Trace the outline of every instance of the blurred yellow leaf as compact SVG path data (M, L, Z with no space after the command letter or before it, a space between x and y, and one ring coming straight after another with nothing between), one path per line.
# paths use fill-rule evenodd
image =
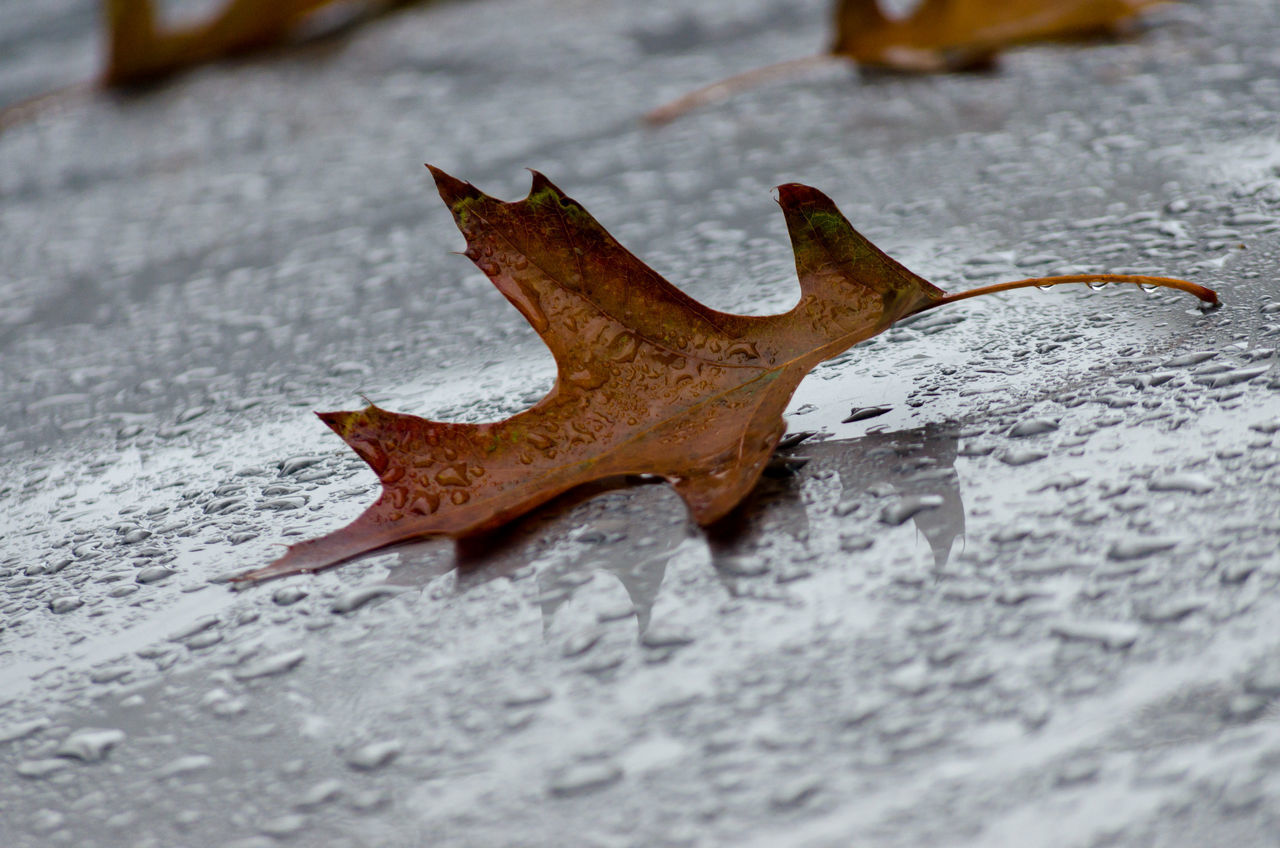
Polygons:
M836 13L836 40L830 52L856 60L859 64L900 70L926 72L956 70L988 64L999 50L1019 43L1091 36L1112 33L1144 9L1162 0L925 0L907 17L893 20L884 14L877 0L840 0Z
M167 29L160 24L153 0L104 0L105 21L108 34L108 57L101 81L108 86L126 85L156 79L186 68L221 58L277 45L292 37L311 14L321 7L338 4L343 0L230 0L220 12L207 21L183 28Z

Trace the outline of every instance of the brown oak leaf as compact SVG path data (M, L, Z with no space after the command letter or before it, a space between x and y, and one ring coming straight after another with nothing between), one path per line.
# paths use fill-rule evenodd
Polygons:
M922 72L956 70L989 64L1000 49L1026 42L1084 37L1115 32L1147 7L1163 0L925 0L908 16L899 20L886 17L877 0L841 0L836 11L837 36L830 52L853 59L863 65Z
M371 13L403 3L407 0L366 0L358 4L349 0L230 0L208 20L183 27L164 27L160 25L153 0L103 0L108 50L101 81L108 86L128 85L153 80L199 64L234 55L275 46L295 35L321 7L349 5L352 16Z
M551 392L535 406L502 422L480 424L438 422L370 406L358 411L321 413L319 417L368 462L383 484L379 499L347 528L293 546L275 563L242 576L246 581L316 570L387 545L426 535L464 536L490 530L583 483L630 474L658 475L674 486L698 524L708 525L732 510L755 485L784 431L782 413L799 382L815 365L880 332L905 316L974 295L1026 286L1095 281L1172 286L1216 304L1214 292L1186 281L1136 276L1076 276L1017 281L949 295L897 263L856 232L828 197L811 187L791 183L777 189L795 254L801 293L797 306L777 316L743 316L714 311L685 295L621 246L585 209L536 172L527 198L505 203L432 167L438 189L467 241L466 253L531 324L556 358L557 379Z
M835 12L836 37L828 52L753 69L694 91L647 113L644 120L654 124L666 123L687 112L773 78L839 59L853 60L861 66L896 71L929 73L988 67L1001 50L1019 44L1037 41L1073 39L1119 32L1147 8L1166 0L924 0L905 18L892 18L885 14L878 0L838 0Z

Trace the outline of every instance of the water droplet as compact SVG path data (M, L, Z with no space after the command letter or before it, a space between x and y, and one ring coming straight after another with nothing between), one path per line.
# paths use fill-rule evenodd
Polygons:
M194 754L180 757L168 763L156 772L156 778L162 779L189 774L206 768L213 764L214 760L211 756L200 754Z
M788 781L785 781L772 792L770 798L770 805L777 810L788 810L802 807L818 794L823 787L824 783L822 779L814 776L807 776Z
M51 725L47 718L39 718L0 729L0 744L16 741L35 734Z
M889 505L882 509L880 519L883 523L894 526L900 525L919 513L928 510L937 508L943 505L945 499L939 495L927 494L929 495L910 496L902 498L898 503Z
M65 822L66 818L63 813L48 809L38 810L32 817L30 823L31 830L38 834L47 834L61 827Z
M1236 561L1223 566L1220 575L1221 582L1228 584L1237 584L1242 583L1250 577L1258 568L1257 564L1253 563Z
M62 614L73 611L84 605L83 599L78 596L61 596L50 601L49 607L52 612L56 614Z
M303 829L307 823L307 817L299 813L291 813L278 816L265 820L259 824L259 831L275 837L285 837L295 834Z
M300 809L308 810L317 808L332 802L341 796L344 789L342 782L336 779L329 779L318 783L302 793L295 806Z
M58 756L78 759L84 762L97 762L103 760L112 748L124 741L126 735L123 731L115 729L83 728L74 732L66 738L56 751Z
M1196 598L1177 598L1153 604L1138 610L1138 616L1144 621L1151 623L1175 623L1206 607L1207 603L1204 599Z
M854 407L849 416L843 419L841 423L850 423L874 418L887 413L891 411L892 407L888 406L873 406L871 407Z
M1044 459L1049 455L1045 452L1028 449L1013 449L1006 451L999 456L1000 460L1006 464L1013 466L1019 466L1029 464Z
M1096 778L1101 770L1101 765L1095 760L1087 757L1068 762L1060 767L1055 778L1055 784L1059 786L1073 786L1092 781Z
M1107 287L1108 283L1100 281L1091 281L1086 284L1090 289L1095 291L1099 291Z
M509 687L502 699L503 705L512 708L529 706L547 701L551 698L552 692L544 686L533 684L517 685Z
M560 771L551 781L548 788L551 795L558 798L569 798L590 794L604 789L620 781L623 776L623 769L614 763L606 762L587 762L575 764Z
M1154 554L1172 549L1178 544L1177 540L1164 538L1133 538L1115 542L1108 551L1107 555L1109 559L1121 562L1143 558Z
M344 614L352 612L377 599L397 594L403 590L399 587L384 585L372 585L352 589L338 596L329 607L332 612L338 614Z
M1271 365L1253 367L1227 371L1209 376L1202 376L1194 378L1197 384L1206 385L1210 388L1220 388L1248 382L1267 373L1271 369Z
M650 627L641 639L641 644L650 648L674 648L688 645L694 641L694 637L685 629L659 623Z
M233 672L233 676L238 680L246 680L281 674L290 671L301 663L305 658L305 652L301 650L292 650L273 655L254 661L250 662Z
M1271 657L1251 672L1246 679L1244 685L1245 691L1252 694L1270 697L1280 697L1280 658Z
M308 595L308 591L296 586L286 586L275 590L272 596L273 602L280 606L288 606L300 601Z
M398 757L404 748L399 740L386 740L367 743L352 750L345 756L345 761L351 768L362 771L372 771L388 765Z
M1016 438L1033 436L1056 431L1059 425L1055 420L1044 418L1029 418L1018 422L1009 430L1008 435Z
M1223 714L1226 719L1234 721L1251 721L1261 716L1271 704L1272 698L1256 694L1235 694L1227 703L1223 710Z
M1066 641L1077 641L1097 644L1109 650L1125 650L1135 643L1140 632L1137 626L1121 622L1076 620L1059 622L1051 626L1050 633Z
M69 766L69 762L65 759L46 758L42 759L24 760L15 767L16 774L29 779L41 779L60 772Z
M325 457L321 456L305 455L301 455L285 459L279 463L279 472L282 476L291 475L324 461Z
M1202 494L1212 491L1215 487L1215 483L1203 475L1192 473L1175 473L1156 476L1150 480L1148 487L1151 491L1164 492L1185 492L1197 494Z
M149 566L140 570L135 577L136 582L142 584L148 584L161 581L171 576L177 572L164 566Z

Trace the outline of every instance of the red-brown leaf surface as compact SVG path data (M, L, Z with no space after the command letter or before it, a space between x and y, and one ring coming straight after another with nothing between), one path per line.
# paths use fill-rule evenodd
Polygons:
M794 250L801 291L798 305L784 314L759 317L719 313L688 297L622 247L585 210L538 173L525 200L504 203L434 168L435 184L467 240L467 254L529 322L550 349L559 369L553 390L537 405L502 422L483 424L441 423L370 406L358 411L321 413L320 418L366 460L384 484L380 498L351 525L332 534L293 546L279 561L242 577L251 580L319 569L386 545L426 535L464 536L490 530L582 483L629 474L657 474L674 486L699 524L711 524L735 507L754 486L784 431L782 413L799 382L813 366L880 332L907 315L976 294L1028 285L1103 280L1175 286L1215 303L1214 292L1184 281L1139 277L1073 277L1015 282L950 296L892 260L854 230L829 198L814 188L791 183L778 189Z

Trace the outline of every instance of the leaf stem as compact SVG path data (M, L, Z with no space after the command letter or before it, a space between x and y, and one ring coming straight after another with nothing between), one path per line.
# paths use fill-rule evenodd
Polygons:
M844 57L824 53L779 62L740 73L698 89L654 109L644 115L644 122L653 125L663 125L697 108L729 97L774 79L788 77L800 71L822 66L835 61L845 61Z
M1189 293L1214 307L1221 305L1217 293L1211 289L1182 279L1136 275L1098 274L1085 274L1034 278L996 284L948 294L917 309L917 313L972 297L1017 289L1033 287L1044 288L1057 285L1082 283L1121 284L1130 284L1178 289Z
M83 97L92 92L95 86L91 81L71 84L37 95L24 99L0 109L0 134L19 124L35 119L44 112L52 110Z

